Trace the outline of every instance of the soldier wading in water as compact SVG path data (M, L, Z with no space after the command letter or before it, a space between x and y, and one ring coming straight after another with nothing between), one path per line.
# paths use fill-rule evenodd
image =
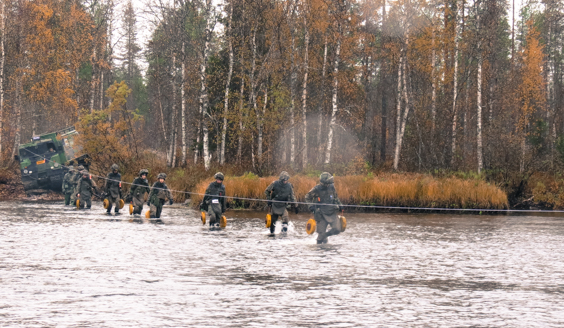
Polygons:
M112 206L116 207L115 208L115 214L119 213L119 204L121 197L121 175L118 171L120 167L116 164L111 165L111 171L109 174L108 172L105 188L107 194L106 198L109 202L109 205L107 209L107 214L111 213Z
M273 182L266 188L265 193L271 213L270 232L273 235L275 230L275 224L281 215L283 224L282 227L282 232L287 232L289 219L287 208L290 207L289 202L293 204L297 215L296 197L295 197L292 184L287 181L291 178L286 171L280 172L279 180Z
M132 203L133 207L133 211L132 214L141 214L143 207L145 193L150 193L150 189L149 184L147 178L148 170L144 169L140 169L139 176L135 178L129 191L129 195L127 197L127 201Z
M83 208L90 209L91 207L91 198L93 194L97 189L96 183L91 179L88 171L84 169L81 173L81 177L78 181L76 188L76 192L79 203L79 208Z
M153 185L149 197L150 214L150 218L160 218L163 206L167 198L169 199L169 204L172 205L173 203L172 195L170 191L165 183L166 175L165 173L159 173L157 177L157 181Z
M73 187L71 195L70 202L73 205L75 205L78 198L77 199L76 189L78 182L82 176L81 172L86 169L83 165L79 165L78 168L75 173L72 177L71 180Z
M73 195L75 188L74 177L75 179L76 171L73 165L68 166L69 171L64 175L62 186L62 191L64 195L65 199L65 205L70 205L71 200L71 196Z
M313 188L306 194L305 199L306 203L315 203L315 205L310 205L309 210L313 213L316 224L318 236L317 237L317 244L327 243L327 237L341 233L341 222L338 216L339 210L342 210L342 204L338 197L335 189L333 176L329 172L325 172L320 175L320 183ZM332 230L326 231L329 224Z
M214 176L215 181L210 183L205 192L205 195L201 204L200 205L200 211L207 211L207 216L209 219L209 223L210 227L219 228L221 218L226 209L225 187L223 184L224 176L222 172L217 172Z

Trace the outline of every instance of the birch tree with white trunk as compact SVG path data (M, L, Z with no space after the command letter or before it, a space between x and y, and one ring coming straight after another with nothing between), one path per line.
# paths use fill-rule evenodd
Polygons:
M181 73L181 123L182 155L181 162L181 166L185 167L187 163L187 133L186 110L186 91L185 93L186 85L186 67L185 63L186 61L185 42L182 42L182 50Z
M407 82L408 69L407 50L409 47L409 33L406 31L404 47L400 56L400 61L398 69L398 99L396 123L396 140L393 165L394 170L398 170L401 150L404 135L410 108L409 105L409 100ZM405 108L402 112L401 105L401 90L403 89L403 97ZM402 88L400 84L400 78L404 88ZM402 54L404 58L401 58Z
M477 145L477 170L479 174L483 168L483 147L482 124L482 68L483 60L481 51L481 38L479 37L478 45L477 46L478 52L477 75L476 79L477 89L476 99L477 121L477 135L476 139ZM477 9L478 12L477 17L477 28L479 34L480 32L480 7L478 4Z
M200 69L200 79L201 83L200 98L200 105L202 109L202 129L203 135L202 139L203 145L203 153L204 167L206 171L209 170L211 161L211 155L209 149L209 140L208 121L209 113L208 111L209 103L207 81L206 71L210 48L211 37L213 25L212 9L211 4L211 0L206 0L205 15L206 24L204 34L204 44Z
M459 5L459 1L455 0L456 6L456 10L454 16L455 31L454 32L454 60L453 83L453 90L452 113L453 116L452 125L451 156L451 167L453 167L455 163L456 153L457 122L458 118L457 106L458 88L458 67L459 45L459 25L458 21Z
M334 62L333 75L332 105L332 109L327 140L327 145L325 155L325 164L330 164L334 130L336 125L336 117L338 110L338 77L340 60L341 42L342 34L343 30L342 25L338 18L337 25L337 31L338 31Z
M177 76L176 63L176 54L172 54L172 66L173 74L171 83L172 85L172 110L171 115L170 130L169 147L167 155L167 167L174 167L176 155L176 135L177 119L176 96L176 80Z
M307 89L309 65L309 59L308 55L309 45L309 30L308 25L307 16L309 12L307 6L307 1L304 1L303 20L305 32L304 41L304 73L302 91L302 123L303 121L302 140L303 147L302 154L302 167L305 169L308 163L308 157L307 134Z
M231 33L232 29L233 3L230 7L226 37L228 41L229 55L229 65L224 97L224 103L223 122L221 136L221 142L219 158L220 165L225 165L225 154L226 142L227 128L228 122L227 118L229 111L229 97L231 80L233 71L234 59L234 55L232 37Z

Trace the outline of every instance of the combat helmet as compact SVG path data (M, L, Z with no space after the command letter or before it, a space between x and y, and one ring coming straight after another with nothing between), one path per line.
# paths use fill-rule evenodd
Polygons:
M282 181L288 181L290 179L290 175L285 171L283 171L280 173L279 180Z
M224 174L222 172L218 172L214 175L214 179L223 181L224 179Z
M160 178L165 179L166 179L166 176L168 176L164 173L159 173L157 177L157 179L162 179Z
M74 170L74 166L72 165L70 165L67 167L69 172L73 172Z
M323 184L332 184L334 183L334 179L332 175L331 174L327 172L323 172L320 176L320 182Z
M117 164L113 164L111 167L112 172L113 171L117 171L119 170L119 166Z
M78 167L78 171L81 172L86 169L85 168L83 165L79 165Z
M139 176L142 176L143 174L148 175L148 170L146 169L141 169L139 173Z
M85 169L79 172L84 176L85 175L87 175L88 177L89 173L88 170L85 170Z

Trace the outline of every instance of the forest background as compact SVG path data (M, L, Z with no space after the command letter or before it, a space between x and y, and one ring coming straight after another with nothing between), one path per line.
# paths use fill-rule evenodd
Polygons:
M519 8L504 0L389 1L383 0L228 0L218 3L207 0L177 0L170 2L147 0L137 12L130 1L106 0L1 0L0 115L0 167L11 167L18 145L37 135L75 125L81 136L81 143L103 176L113 162L120 164L130 178L143 167L184 177L184 188L192 187L218 170L234 175L250 172L261 177L278 173L282 169L313 176L325 169L340 175L398 171L484 180L501 186L516 202L531 195L555 208L564 206L564 140L563 53L564 4L561 0L524 1ZM139 44L137 21L140 15L154 27L146 44Z

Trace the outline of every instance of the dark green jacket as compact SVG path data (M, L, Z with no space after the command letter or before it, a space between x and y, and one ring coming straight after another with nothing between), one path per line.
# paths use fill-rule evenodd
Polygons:
M160 205L161 204L161 200L166 200L167 198L171 200L172 200L172 195L170 191L165 183L161 183L158 181L153 184L153 185L150 192L149 199L150 203L156 206Z
M217 205L220 205L221 211L223 214L226 209L226 197L223 197L226 195L225 190L225 185L219 184L215 182L210 183L205 192L206 195L204 197L203 202L209 206L211 204L215 211L217 212L219 209Z
M342 204L338 197L335 189L334 184L319 184L314 187L306 194L305 199L306 203L313 203L316 205L308 205L311 210L320 209L322 213L327 215L331 215L337 212L340 205Z
M63 177L62 192L65 194L69 194L73 192L75 188L75 185L74 180L76 171L75 170L71 170L65 174L64 179Z
M82 196L91 197L94 192L97 188L96 184L92 179L88 178L85 179L81 177L78 181L76 188L76 193L81 195Z
M151 191L149 184L147 179L143 179L140 177L136 177L138 178L134 179L133 183L130 189L129 194L133 197L141 198L143 197L145 193L150 193Z

